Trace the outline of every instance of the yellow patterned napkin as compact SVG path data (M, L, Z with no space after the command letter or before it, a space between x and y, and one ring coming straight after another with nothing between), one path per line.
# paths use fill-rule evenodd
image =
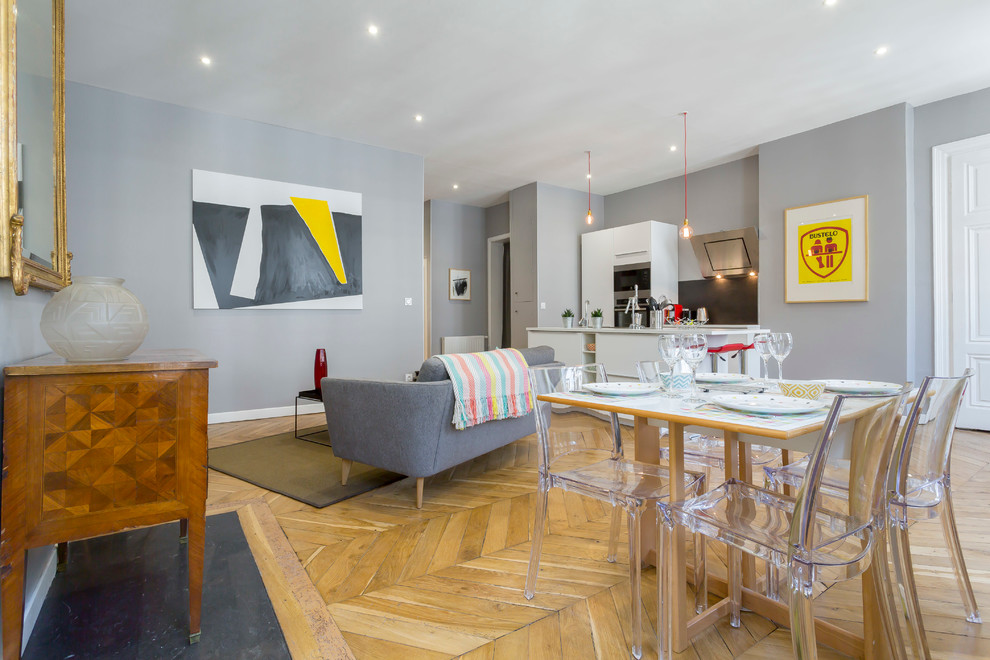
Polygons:
M825 387L825 383L820 381L780 381L779 386L781 393L787 396L816 400L824 393Z

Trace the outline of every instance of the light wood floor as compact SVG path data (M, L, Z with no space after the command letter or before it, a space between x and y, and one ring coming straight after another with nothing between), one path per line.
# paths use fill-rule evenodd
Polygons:
M606 561L609 510L587 498L554 490L549 504L550 532L545 541L536 598L527 602L522 593L529 553L536 474L536 439L534 435L427 480L423 510L414 508L415 483L409 479L319 510L210 470L209 511L238 509L246 529L267 527L267 543L251 543L288 638L295 657L416 658L628 658L630 601L626 550L615 565ZM990 658L990 627L966 623L938 523L924 522L912 527L912 542L926 624L936 658ZM990 608L990 434L959 431L955 442L953 472L958 522L978 602ZM743 613L743 627L733 630L725 620L696 638L681 657L702 659L790 657L789 631L755 614ZM861 629L862 616L858 580L823 587L816 604L818 614L853 630ZM211 448L292 429L292 418L211 425ZM644 658L655 658L656 571L643 572ZM709 563L713 572L720 572L720 550L712 543ZM598 428L601 422L578 414L579 423ZM845 657L822 646L820 658ZM319 424L321 415L308 417L308 425ZM270 569L280 560L281 573Z

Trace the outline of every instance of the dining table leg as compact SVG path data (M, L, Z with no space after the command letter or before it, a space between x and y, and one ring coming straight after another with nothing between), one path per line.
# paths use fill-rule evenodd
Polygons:
M748 442L738 442L738 434L728 430L724 436L726 442L734 441L738 443L738 477L740 481L750 484L758 485L753 482L752 447ZM754 589L756 584L756 557L746 552L742 558L742 583L745 588Z
M635 449L634 456L636 461L655 465L659 463L659 427L649 424L647 419L642 417L634 417L634 431ZM658 559L656 551L656 520L654 515L644 515L641 519L641 555L644 562L648 564L658 565Z
M687 633L688 614L686 592L686 568L685 529L679 525L674 525L671 537L671 557L670 576L672 587L670 594L671 638L673 647L676 652L683 652L690 643ZM669 422L669 445L670 501L681 501L685 499L684 482L684 425L676 422Z

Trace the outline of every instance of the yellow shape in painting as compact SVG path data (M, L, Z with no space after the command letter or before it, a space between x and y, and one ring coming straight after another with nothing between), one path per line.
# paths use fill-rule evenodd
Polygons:
M323 200L290 197L295 208L308 227L327 261L340 283L346 284L347 280L342 261L339 244L337 238L333 218L327 201Z
M800 225L798 232L800 256L798 267L798 280L800 284L835 282L852 282L852 260L851 252L852 218L841 218Z

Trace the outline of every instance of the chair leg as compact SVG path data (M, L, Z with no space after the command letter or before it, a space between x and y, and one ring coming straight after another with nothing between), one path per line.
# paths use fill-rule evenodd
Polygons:
M532 599L535 594L535 584L538 573L547 511L548 489L549 485L541 474L536 495L536 507L532 543L529 563L524 591L524 596L528 599Z
M420 477L416 479L416 505L417 509L421 509L423 505L423 498L424 486L425 478Z
M707 570L707 557L706 538L703 534L694 533L694 565L695 599L695 611L699 614L707 609L708 599Z
M354 461L346 459L342 459L341 464L341 485L346 485L351 467Z
M780 579L777 565L771 560L767 560L765 568L765 586L764 590L767 598L779 601L780 597L779 587ZM765 485L765 489L777 492L781 492L780 484L776 481L775 474L775 468L769 467L764 467Z
M739 628L741 624L741 615L742 559L742 551L736 548L729 547L727 555L728 590L729 590L730 603L729 622L731 627Z
M908 527L906 521L902 522L893 521L890 526L889 538L893 553L895 572L905 616L911 635L911 640L917 657L930 660L930 655L914 578L913 567L910 550Z
M632 639L632 656L638 659L642 657L642 610L641 587L641 532L640 522L642 507L631 507L628 512L629 538L629 560L631 595Z
M619 530L621 522L622 510L619 506L613 506L611 516L609 536L609 544L607 557L607 561L613 563L617 562L617 554Z
M658 510L657 521L657 577L658 591L657 638L658 660L669 660L673 658L671 627L670 598L670 585L669 568L672 562L670 550L671 538L673 530L671 526L667 525Z
M892 588L893 582L887 558L888 536L886 530L878 530L872 550L871 573L881 619L892 651L893 660L908 660L903 637L901 633L896 614L894 593Z
M944 495L940 515L944 537L951 557L966 614L967 621L974 623L983 623L981 618L966 567L956 526L951 491L948 481L946 481Z
M797 660L817 660L817 648L813 607L813 582L804 575L804 567L797 567L792 566L789 572L790 594L790 609L792 647L793 657Z

